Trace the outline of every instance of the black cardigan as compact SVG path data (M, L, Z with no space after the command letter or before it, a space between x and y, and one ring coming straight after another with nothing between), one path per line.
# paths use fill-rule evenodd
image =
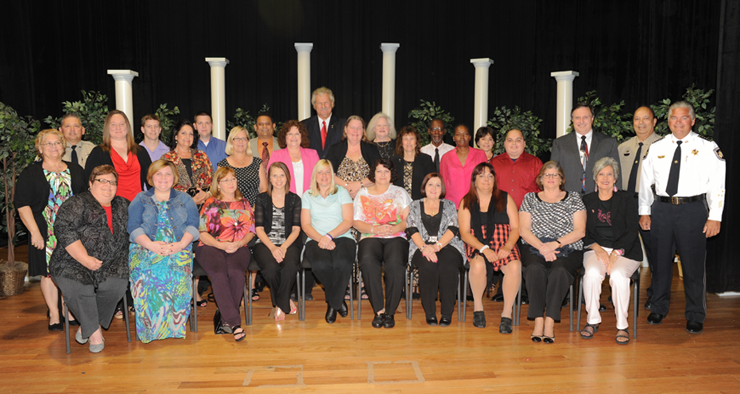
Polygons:
M85 167L85 177L88 179L93 169L98 166L107 164L113 166L112 160L110 156L110 152L105 152L100 145L93 148L93 149L87 159ZM147 175L150 165L152 164L151 159L147 151L142 147L138 147L136 154L137 158L141 167L140 176L142 191L145 190L145 187L149 187L147 180Z
M416 155L413 163L412 184L412 190L411 194L412 200L418 200L422 198L421 191L421 187L424 177L430 173L436 172L436 167L430 156L426 154L421 153ZM404 162L403 158L396 155L390 157L394 164L398 177L394 183L397 186L404 188L403 180Z
M43 212L49 201L50 186L45 177L43 169L43 162L38 162L30 165L20 175L17 182L16 191L13 202L16 208L20 208L26 206L30 207L45 244L47 240L47 228L46 221L43 216ZM64 161L70 172L72 194L76 195L85 191L88 187L84 171L78 164ZM29 235L28 242L29 264L35 264L43 261L43 265L46 266L46 254L45 249L38 249L31 245L31 238Z
M266 234L269 234L272 230L272 198L265 192L258 194L255 200L255 206L254 210L255 218L255 227L263 227ZM285 197L285 204L284 209L285 215L285 231L286 239L292 232L294 226L301 226L300 218L302 203L301 199L296 193L288 192Z
M634 260L641 261L643 257L641 246L638 236L639 224L639 219L636 201L633 194L625 191L616 191L611 200L611 212L612 230L615 238L614 245L614 249L625 249L624 257ZM585 247L595 242L599 242L598 235L596 231L597 211L599 203L598 192L594 192L586 195L582 199L587 211L586 235L583 240Z
M335 175L338 170L341 163L346 156L348 148L348 143L346 139L331 146L327 154L326 159L332 163L333 168ZM375 144L362 141L360 142L361 149L361 155L370 168L381 157L377 147Z

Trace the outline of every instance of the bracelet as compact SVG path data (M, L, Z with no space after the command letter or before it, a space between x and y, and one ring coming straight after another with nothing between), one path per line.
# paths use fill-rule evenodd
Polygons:
M438 248L437 247L437 252L439 252L443 247L442 243L439 241L438 240L435 244Z
M483 254L483 251L486 249L490 249L488 245L484 245L479 251L479 253Z
M558 240L560 239L556 239L555 242L557 242L558 246L561 247L562 247L562 243Z
M327 235L330 239L331 240L333 241L334 237L329 233L326 233L326 237Z

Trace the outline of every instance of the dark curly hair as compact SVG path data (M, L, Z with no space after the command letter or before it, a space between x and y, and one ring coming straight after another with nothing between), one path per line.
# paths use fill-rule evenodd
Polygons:
M281 149L285 149L287 145L286 140L286 136L292 127L296 127L301 135L301 142L300 146L304 148L310 148L310 143L309 136L306 128L304 124L297 120L289 120L283 124L278 134L278 143Z
M184 126L186 125L190 126L193 130L193 142L190 148L193 149L197 149L198 146L199 136L198 132L195 129L192 123L187 119L182 119L176 123L171 134L170 139L169 147L171 150L175 150L177 145L176 137Z
M398 178L398 174L393 163L390 159L384 158L380 158L373 163L368 174L368 178L371 182L375 183L375 173L378 166L382 166L386 168L391 172L391 176L390 183L394 183Z

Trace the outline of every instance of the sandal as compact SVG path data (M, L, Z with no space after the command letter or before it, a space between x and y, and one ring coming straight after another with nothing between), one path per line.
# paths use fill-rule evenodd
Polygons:
M206 297L209 302L214 302L215 304L215 297L213 293L212 292L208 294L207 297Z
M199 307L207 307L208 301L206 300L199 300L201 301L196 301L196 305Z
M345 292L344 298L345 300L349 300L351 299L350 292L350 287L348 286Z
M627 345L630 341L629 333L628 329L617 329L617 334L615 338L616 343L622 345ZM619 333L622 332L626 333L626 335L622 334Z
M261 297L260 296L259 291L258 293L257 289L252 289L252 296L251 294L252 301L259 301Z
M114 315L114 318L119 320L123 319L123 311L119 308L117 308Z
M369 298L366 292L364 284L361 287L361 297L360 295L361 300L368 300Z
M236 342L240 342L246 338L246 334L244 330L238 325L233 327L233 335Z
M286 315L285 314L279 307L276 307L274 318L275 321L281 321L285 320Z
M599 325L587 324L586 324L583 330L580 331L580 334L581 338L586 339L592 339L595 334L596 333L597 333L599 329ZM591 330L587 329L591 328Z
M297 313L297 306L292 302L290 303L291 307L289 314L293 315Z

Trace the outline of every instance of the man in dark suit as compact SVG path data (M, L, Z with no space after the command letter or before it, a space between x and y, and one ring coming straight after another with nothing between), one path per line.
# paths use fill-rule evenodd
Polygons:
M594 118L593 110L588 104L578 103L571 112L572 121L575 132L559 137L553 141L551 160L559 162L564 172L566 180L565 191L576 191L583 194L595 191L595 183L592 175L594 164L603 157L611 157L619 164L618 144L615 138L606 136L605 134L593 131L592 126Z
M330 147L337 142L341 141L346 119L333 116L333 110L335 102L334 96L331 90L325 87L320 87L313 92L311 102L317 114L309 118L302 120L308 131L311 148L317 151L320 158L325 159Z

